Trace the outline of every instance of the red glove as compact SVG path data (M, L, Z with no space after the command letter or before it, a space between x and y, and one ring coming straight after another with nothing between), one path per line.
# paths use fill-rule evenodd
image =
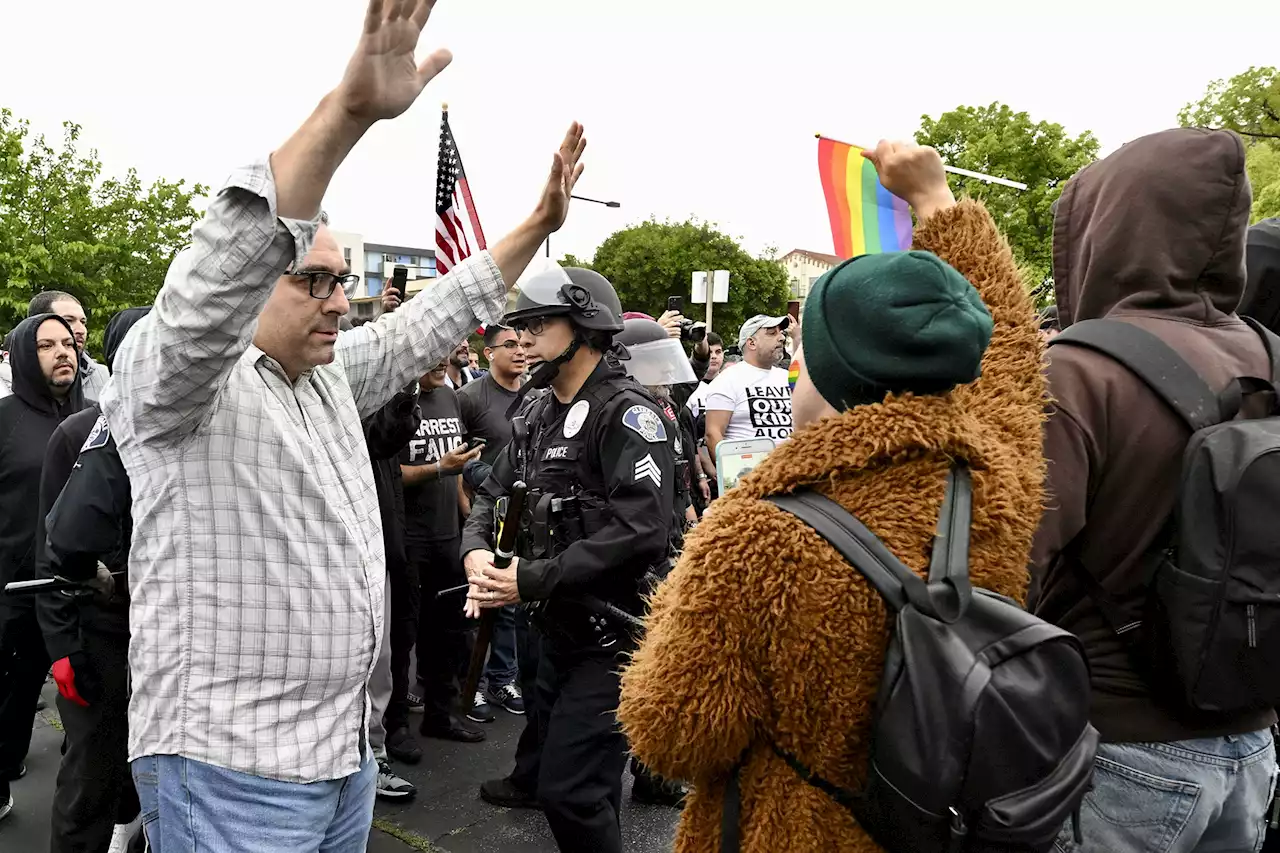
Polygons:
M54 663L52 669L53 676L61 695L66 699L83 707L89 707L89 703L80 694L76 686L75 673L70 657L64 657Z

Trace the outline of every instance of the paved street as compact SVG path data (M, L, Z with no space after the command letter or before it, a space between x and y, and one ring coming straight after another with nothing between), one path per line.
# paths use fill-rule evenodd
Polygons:
M490 738L479 745L466 745L421 739L427 756L419 766L394 765L398 771L420 788L417 798L405 804L378 803L369 849L373 853L408 853L411 849L431 853L555 853L555 845L540 812L494 808L479 800L477 791L480 781L508 771L523 719L502 713L496 723L484 727ZM27 762L28 776L12 784L16 809L0 826L0 853L42 853L48 849L49 813L60 754L61 737L55 709L55 687L46 684L44 693L50 707L38 717ZM623 818L625 849L630 853L657 853L670 850L677 814L672 808L641 806L630 801L628 773Z

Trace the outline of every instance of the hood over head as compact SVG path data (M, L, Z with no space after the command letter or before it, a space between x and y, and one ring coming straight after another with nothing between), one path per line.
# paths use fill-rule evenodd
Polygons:
M1240 139L1234 132L1181 128L1141 137L1080 171L1068 183L1057 204L1053 240L1053 264L1060 323L1063 329L1078 321L1103 317L1112 312L1154 314L1214 324L1235 312L1245 286L1244 249L1252 196L1245 168L1245 150Z
M1245 294L1241 301L1238 312L1256 319L1273 332L1280 332L1280 218L1271 218L1258 223L1249 229L1246 252L1247 280Z
M108 322L104 335L104 358L109 371L114 372L114 359L115 355L130 329L151 311L151 306L126 308L112 316Z
M66 329L68 336L73 334L70 325L57 314L41 314L23 320L12 332L12 347L9 358L12 371L12 392L30 408L49 414L72 414L82 409L84 405L81 374L78 366L75 380L63 406L58 406L40 366L36 341L38 329L46 320L56 320Z

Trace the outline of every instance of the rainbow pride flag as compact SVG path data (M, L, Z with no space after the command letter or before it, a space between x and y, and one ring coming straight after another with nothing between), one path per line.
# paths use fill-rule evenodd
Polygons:
M818 155L819 169L833 235L835 254L844 259L869 254L910 249L912 225L911 214L906 203L890 193L881 185L874 164L860 155L863 149L819 136Z

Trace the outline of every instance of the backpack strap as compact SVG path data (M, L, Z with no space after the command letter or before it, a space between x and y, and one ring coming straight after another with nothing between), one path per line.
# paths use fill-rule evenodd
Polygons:
M949 625L966 610L972 597L972 586L969 573L969 551L972 508L972 487L970 473L966 465L958 465L949 472L946 492L938 520L928 578L930 587L941 584L947 587L956 598L948 613L940 616ZM935 607L939 602L935 598Z
M1120 363L1139 378L1195 431L1224 421L1219 397L1176 351L1157 336L1134 325L1114 320L1100 319L1078 322L1050 340L1049 346L1074 345L1101 353Z
M740 849L741 795L740 777L745 761L746 751L732 769L726 784L721 824L721 853L739 853Z
M1280 382L1280 338L1260 322L1251 317L1244 316L1240 318L1255 331L1261 338L1270 360L1271 368L1271 374L1269 378L1274 385Z
M852 567L861 573L893 611L901 610L909 602L917 603L910 590L917 587L927 606L927 592L921 579L891 554L874 534L838 504L812 491L801 491L793 494L769 496L767 500L799 519L828 541Z
M969 530L972 504L970 475L967 468L958 465L950 472L935 539L928 583L897 559L866 526L837 503L808 490L788 495L769 496L767 500L804 522L833 546L851 566L861 573L892 610L899 611L909 602L922 612L949 624L959 620L972 600L972 588L968 571Z

